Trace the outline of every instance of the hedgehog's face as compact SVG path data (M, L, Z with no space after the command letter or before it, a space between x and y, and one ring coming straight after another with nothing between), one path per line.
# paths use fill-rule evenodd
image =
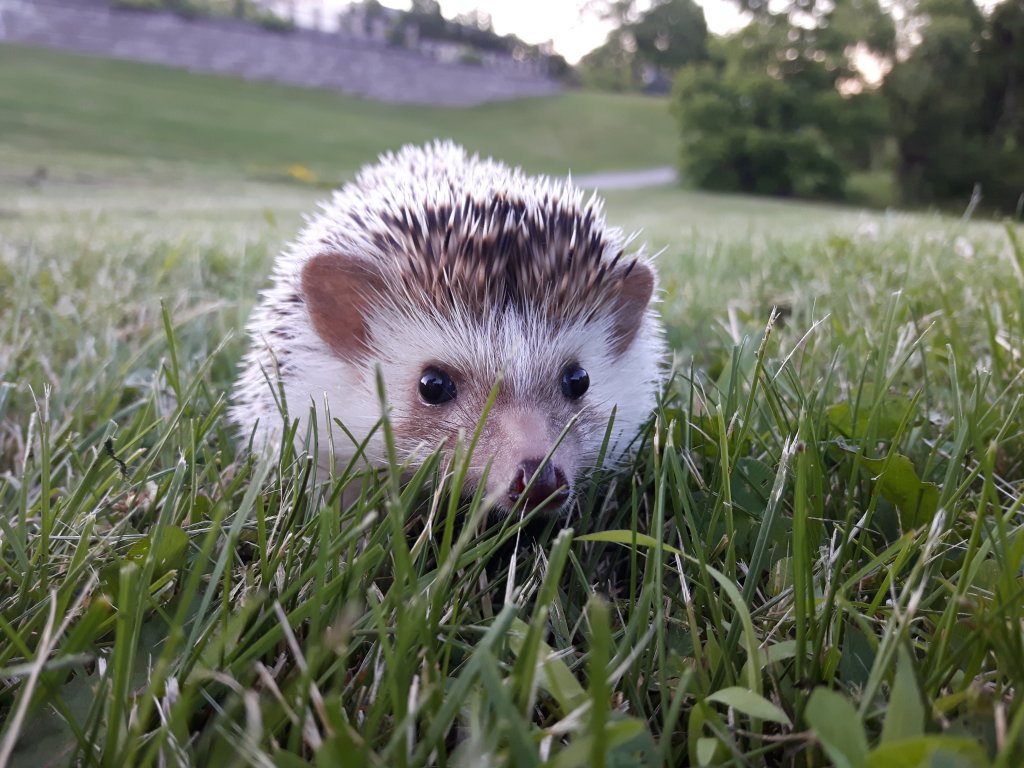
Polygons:
M560 508L571 498L584 474L597 466L613 412L611 459L622 451L625 433L631 438L653 407L653 392L648 392L635 355L617 355L608 340L615 319L612 315L556 325L510 307L481 318L403 315L397 324L391 311L370 322L375 359L382 369L398 445L408 454L441 446L452 449L461 438L465 445L480 430L469 464L467 490L471 492L483 481L492 504L508 510L518 502L529 509L545 502L548 508Z
M419 379L408 380L412 366L394 365L385 366L399 386L389 388L396 434L402 447L409 453L442 445L451 449L460 438L465 445L480 430L468 467L466 490L472 493L483 481L488 499L499 508L510 509L518 502L528 509L545 503L549 508L561 508L572 495L581 471L598 463L593 452L593 436L603 418L587 399L589 374L578 361L568 362L558 367L537 369L548 373L523 377L512 360L496 378L492 363L473 370L462 355L455 355L442 362L436 357L424 365Z
M404 456L421 455L440 446L451 452L461 438L466 445L480 426L465 489L470 494L484 481L490 502L506 510L516 505L562 507L572 495L584 473L600 464L604 445L606 462L615 461L652 411L658 385L661 340L648 307L654 287L653 271L644 263L635 264L615 285L616 292L587 311L567 318L551 314L542 295L529 302L503 302L494 306L459 306L442 311L425 307L423 301L361 262L329 254L309 261L303 275L304 296L314 328L335 355L348 365L344 389L327 393L332 415L350 427L360 419L351 404L375 403L375 369L380 367L399 449Z

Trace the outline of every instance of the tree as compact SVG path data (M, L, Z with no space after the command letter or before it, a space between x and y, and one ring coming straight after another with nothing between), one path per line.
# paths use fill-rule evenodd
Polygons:
M582 16L593 16L603 21L610 21L616 29L636 21L639 16L636 6L636 0L586 0L581 11Z
M1010 211L1017 207L1024 188L1024 106L1021 102L1024 74L1024 1L1010 0L997 6L987 19L970 0L925 0L915 8L920 39L902 61L898 62L886 80L885 92L892 109L892 121L898 149L897 181L903 201L911 204L955 202L965 204L979 186L988 207Z
M888 126L884 104L858 65L857 54L867 52L879 58L893 55L895 34L891 20L882 12L876 0L836 0L823 8L803 0L781 7L742 0L755 18L735 35L714 40L710 48L711 65L685 68L678 77L673 102L682 133L681 173L699 186L785 196L838 197L844 195L845 179L851 169L871 166Z
M872 86L858 64L862 56L868 56L884 65L893 57L895 49L895 27L891 18L881 9L878 0L836 0L824 11L812 8L802 15L803 0L774 12L760 5L750 24L720 46L718 59L727 58L734 64L753 71L762 71L800 87L807 87L815 91L825 88L837 89L845 93L860 92ZM756 0L741 0L741 4L748 5Z
M410 12L414 14L425 16L441 17L442 15L440 4L437 0L411 0L410 7Z
M586 80L593 86L618 90L642 88L660 82L669 83L677 70L683 66L706 59L708 32L703 10L692 0L660 0L644 13L637 13L632 2L615 0L603 4L599 14L617 21L618 25L609 35L605 43L584 57L579 66Z
M824 197L834 198L842 195L845 170L828 138L812 117L820 106L800 98L797 91L776 77L734 69L723 72L710 65L685 68L676 80L673 104L682 129L681 159L684 175L699 187L724 191L740 191L781 196Z
M635 51L627 47L627 41L617 36L617 32L613 32L605 43L584 56L579 63L579 69L585 84L602 90L619 91L631 90L639 86L640 78L635 66Z
M641 62L663 73L672 74L686 64L706 59L708 30L702 8L689 0L668 0L653 7L635 23L628 26L628 31L633 37L637 55Z
M1024 0L1007 0L993 9L988 30L980 46L979 65L984 86L981 110L981 118L984 129L990 134L994 150L993 165L998 171L989 178L987 195L993 204L1007 211L1014 211L1019 219L1024 208Z

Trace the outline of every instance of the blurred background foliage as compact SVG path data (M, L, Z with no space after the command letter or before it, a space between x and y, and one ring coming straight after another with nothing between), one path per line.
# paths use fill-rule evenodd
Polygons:
M605 43L581 60L578 71L584 83L600 89L670 91L682 141L678 163L685 180L701 188L790 196L841 199L876 205L931 206L981 205L990 211L1020 217L1024 192L1024 0L1007 0L984 8L969 0L799 0L735 0L750 20L742 29L724 37L709 34L702 9L692 0L661 0L642 12L632 0L610 0L596 9L617 24Z

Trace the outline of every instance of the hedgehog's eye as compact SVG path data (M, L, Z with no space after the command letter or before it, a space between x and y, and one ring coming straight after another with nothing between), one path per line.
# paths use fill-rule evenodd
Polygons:
M572 399L578 399L588 390L590 381L587 371L577 364L571 364L563 371L561 381L561 390L566 397Z
M454 399L457 395L455 384L449 374L437 367L428 367L424 371L419 382L419 389L420 395L424 402L431 405L439 405Z

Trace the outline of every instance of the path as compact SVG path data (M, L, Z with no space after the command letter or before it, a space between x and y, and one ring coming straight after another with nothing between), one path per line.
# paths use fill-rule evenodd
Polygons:
M675 169L668 166L655 168L620 171L612 171L574 176L572 181L579 187L601 191L637 189L674 184L679 180Z

